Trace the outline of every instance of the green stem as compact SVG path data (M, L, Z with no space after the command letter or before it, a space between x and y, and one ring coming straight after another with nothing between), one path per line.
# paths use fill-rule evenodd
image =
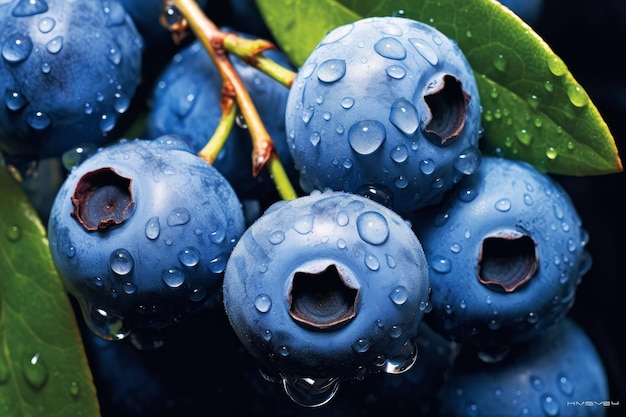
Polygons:
M238 107L234 101L229 109L224 109L219 122L212 136L203 148L198 154L202 158L209 163L213 164L225 144L234 125Z

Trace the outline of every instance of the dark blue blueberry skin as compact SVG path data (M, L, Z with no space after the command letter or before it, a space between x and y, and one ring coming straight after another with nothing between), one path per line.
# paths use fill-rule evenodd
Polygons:
M451 417L482 416L513 417L525 416L594 417L606 416L611 404L605 367L592 341L581 327L569 318L565 319L531 340L513 346L509 355L500 362L484 363L469 346L456 358L440 391L440 407L438 415Z
M411 367L416 355L414 339L428 306L429 279L421 246L407 223L396 213L369 199L348 193L328 191L318 192L292 200L275 203L243 234L229 259L224 279L224 305L232 327L247 349L288 388L288 393L293 396L299 383L308 378L317 381L354 379L378 372L399 373Z
M84 0L71 1L51 0L21 1L4 2L0 6L0 89L2 93L0 109L0 149L10 157L31 158L55 157L76 146L87 144L97 146L111 140L120 121L130 106L141 77L143 41L131 19L117 0L102 1Z
M510 344L531 338L563 318L574 302L576 289L591 263L586 247L588 235L568 194L555 180L525 162L493 157L484 157L478 171L457 184L439 205L426 208L414 214L413 229L422 242L430 267L432 291L431 295L432 311L427 320L436 331L454 341L474 343L494 353Z
M300 69L292 87L287 105L286 124L290 149L305 190L329 188L367 195L384 195L387 204L400 214L438 202L445 191L467 174L473 173L480 161L477 145L480 133L480 100L473 72L461 50L456 43L432 27L406 18L385 17L364 19L332 30L318 45Z
M73 169L61 187L53 205L48 225L49 243L55 265L68 290L78 301L87 324L99 336L106 339L120 339L132 332L157 330L169 326L215 301L220 299L223 273L229 254L245 228L241 205L232 188L218 171L190 151L189 143L172 135L152 140L136 139L122 141L104 148Z
M178 53L160 75L155 84L147 127L149 136L153 137L171 133L183 135L191 140L196 151L201 151L213 134L221 116L220 102L222 91L222 79L216 67L201 43L196 41ZM284 114L290 90L260 71L233 56L231 60L247 90L267 130L274 142L276 150L287 172L295 179L297 178L290 153L287 147ZM231 132L226 143L214 165L229 181L241 198L257 198L261 197L265 200L276 200L276 190L270 177L265 170L256 178L252 178L252 146L251 137L248 130L236 125ZM280 50L264 51L265 56L286 67L292 68L287 58ZM250 35L237 33L250 39Z

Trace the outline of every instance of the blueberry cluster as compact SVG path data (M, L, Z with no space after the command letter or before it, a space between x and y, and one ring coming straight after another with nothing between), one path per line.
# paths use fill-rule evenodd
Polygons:
M582 330L568 318L580 282L592 263L586 247L589 237L567 192L552 178L525 162L480 153L481 105L474 71L455 41L428 24L402 17L371 17L330 30L297 71L280 50L265 51L263 55L296 74L289 89L242 59L230 58L273 141L274 150L298 196L282 200L269 171L253 176L250 160L254 139L241 116L214 161L208 162L200 154L222 121L225 80L200 40L181 45L151 79L150 57L171 39L142 20L153 1L23 0L0 2L0 89L6 93L0 111L0 150L8 161L57 159L63 163L63 175L47 215L47 231L53 262L85 325L84 336L105 411L115 415L195 414L207 406L201 383L220 393L235 384L252 399L231 407L245 414L297 415L310 408L326 409L330 415L374 415L378 413L460 416L577 415L580 409L565 406L576 392L608 399L606 376L598 354ZM180 363L208 370L195 355L223 362L230 375L180 381ZM140 131L124 122L146 79L151 80ZM358 407L342 399L342 390L370 393ZM249 40L255 36L224 26L220 30ZM142 376L133 381L125 377L131 371ZM134 392L134 399L116 392Z

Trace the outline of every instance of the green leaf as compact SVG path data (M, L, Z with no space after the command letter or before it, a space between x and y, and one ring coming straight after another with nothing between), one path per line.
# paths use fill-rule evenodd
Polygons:
M0 166L0 291L0 415L4 417L29 417L33 416L58 417L96 417L100 415L95 388L70 300L56 272L49 250L45 230L39 218L19 186L4 168Z
M536 32L501 4L492 0L368 0L328 0L312 2L303 0L256 0L259 8L278 45L297 66L301 65L327 32L340 25L350 23L363 17L393 15L415 19L431 25L456 41L466 56L476 76L483 111L482 122L484 129L481 147L485 153L492 154L497 151L506 157L528 161L542 171L557 174L582 176L614 173L623 171L621 160L612 134L585 90L574 78L565 64Z

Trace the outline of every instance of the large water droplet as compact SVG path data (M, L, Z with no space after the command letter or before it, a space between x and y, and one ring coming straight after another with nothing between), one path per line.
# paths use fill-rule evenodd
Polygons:
M179 287L182 285L185 279L185 273L181 270L177 268L170 268L162 271L161 277L164 283L170 287L174 288Z
M178 255L179 262L183 265L187 267L193 267L199 264L200 258L200 253L197 248L191 247L187 247L180 251Z
M26 103L26 101L20 93L16 91L11 91L7 90L5 94L5 104L9 110L16 111L23 107Z
M379 245L384 243L387 239L389 235L389 229L387 221L380 213L369 211L363 213L358 216L356 225L359 235L364 241L373 245Z
M85 303L82 307L85 311L86 322L93 333L106 340L122 340L130 334L130 330L126 328L123 323L122 317L110 313L103 309L97 307L93 304L89 303Z
M417 129L419 124L418 113L414 105L404 98L399 98L392 104L389 119L391 123L404 133L408 135L413 134Z
M354 27L354 24L350 23L336 28L331 31L324 37L320 43L320 45L325 45L337 42L345 37L350 34Z
M254 303L255 307L259 312L263 313L267 313L270 309L272 305L272 301L269 295L264 294L260 294L255 298Z
M279 230L276 230L271 233L268 239L270 243L271 243L275 245L282 243L285 239L285 233Z
M396 286L389 295L389 297L393 303L397 305L401 305L403 304L408 300L409 292L406 287L402 286Z
M99 127L102 133L106 133L111 131L115 126L117 121L117 116L114 114L102 114L100 118L99 125Z
M54 27L56 23L54 19L50 17L44 17L39 20L38 25L38 29L43 33L47 33L51 31Z
M27 113L23 116L26 123L31 127L36 130L42 130L48 127L52 123L52 119L47 113L40 111L32 111Z
M390 156L393 161L397 163L401 163L407 160L409 153L407 148L405 145L401 144L393 148L390 153Z
M334 82L339 80L345 75L346 71L346 64L344 60L336 59L329 59L319 65L317 73L318 79L323 82L328 83Z
M387 358L383 367L383 371L388 374L398 374L403 373L411 369L417 360L418 352L417 347L414 340L408 339L397 353Z
M374 120L364 120L356 123L351 127L348 133L348 138L350 145L354 151L362 155L368 155L376 151L383 143L386 137L386 131L383 124Z
M61 51L63 44L64 38L61 36L57 36L52 39L46 43L46 50L50 53L55 54Z
M24 17L31 16L42 13L48 11L48 7L47 3L43 0L20 0L16 6L13 9L11 13L13 17Z
M21 366L23 377L33 389L41 389L45 384L48 378L48 370L46 365L42 359L40 353L36 353L29 357L25 358Z
M281 375L281 382L285 392L289 398L297 404L304 407L318 407L328 403L336 394L340 385L341 379L335 377L323 378L316 378L293 376Z
M433 66L438 64L438 56L434 48L430 45L428 41L421 39L413 38L408 40L415 48L422 57Z
M160 222L158 217L154 216L149 219L146 223L145 228L145 234L148 239L153 240L157 239L160 233Z
M391 65L386 68L385 71L388 76L394 79L401 79L405 77L406 76L406 72L405 68L399 65Z
M550 417L558 416L560 412L560 408L558 403L552 395L548 394L544 394L541 398L541 407L545 414Z
M386 58L398 60L403 60L406 56L406 50L402 44L398 39L390 37L383 37L375 43L374 48L377 53L382 56Z
M440 273L448 273L450 272L452 267L451 262L448 258L441 256L434 256L431 261L430 264L433 270L434 270Z
M191 217L189 210L183 207L177 208L170 213L167 219L167 224L170 226L178 226L186 224L190 221Z
M120 248L112 252L109 259L109 265L112 271L116 274L122 276L127 275L132 272L134 265L134 260L132 256L128 250Z
M5 60L12 63L17 63L22 61L26 59L30 54L32 50L33 46L32 40L28 36L14 35L5 42L2 48L2 55Z
M314 217L313 213L308 215L304 215L300 217L295 221L293 225L293 229L297 232L302 235L310 233L312 231L314 222Z

